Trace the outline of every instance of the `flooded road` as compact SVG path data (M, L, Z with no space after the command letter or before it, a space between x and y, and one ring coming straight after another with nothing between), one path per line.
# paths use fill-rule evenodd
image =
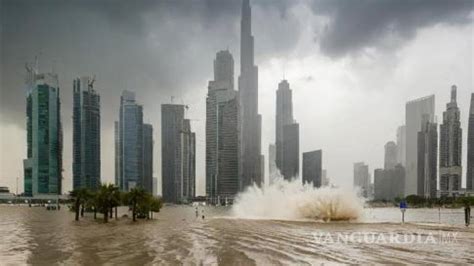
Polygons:
M19 264L51 265L55 263L70 265L88 265L107 264L111 265L170 264L213 264L230 265L277 264L362 263L457 263L474 264L474 228L465 229L462 225L462 210L442 210L442 223L439 224L438 209L409 209L406 216L408 223L399 225L400 211L395 208L378 208L364 209L364 214L358 222L328 222L243 219L233 217L229 208L201 207L197 218L193 206L167 206L159 213L155 214L156 220L132 222L130 218L121 218L106 224L95 222L91 213L79 222L74 222L74 214L63 208L59 211L48 211L39 207L32 208L2 205L0 209L0 260L2 265ZM380 240L380 236L387 236L385 241L364 240L368 232ZM404 242L402 237L408 235L420 237L421 241ZM401 243L390 243L388 236L402 236ZM121 208L120 213L124 214L128 211ZM336 239L341 236L350 236L345 239Z

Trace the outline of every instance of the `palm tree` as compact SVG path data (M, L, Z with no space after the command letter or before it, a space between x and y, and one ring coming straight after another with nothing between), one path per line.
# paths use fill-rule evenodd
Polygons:
M84 207L85 203L89 197L90 193L89 192L86 188L79 188L81 189L76 189L70 192L70 196L74 199L75 221L79 221L79 215L81 212L81 217L83 217Z
M97 205L99 210L103 213L104 217L104 222L106 223L108 222L109 212L115 205L116 203L118 206L118 199L116 195L117 195L118 188L116 187L112 184L104 184L99 187L99 189L97 195Z
M146 191L142 188L132 188L129 193L127 193L126 197L126 201L132 208L132 215L134 223L136 221L137 207L141 204L142 204L146 196Z
M162 206L162 199L159 197L153 197L151 198L150 207L151 215L151 219L153 219L153 213L155 212L159 212Z

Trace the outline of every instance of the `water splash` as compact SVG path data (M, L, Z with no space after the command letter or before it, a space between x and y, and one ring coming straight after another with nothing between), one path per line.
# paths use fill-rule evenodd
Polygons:
M357 191L328 187L316 188L309 184L303 185L300 178L290 182L280 179L276 179L270 184L260 188L254 185L238 195L232 209L233 215L240 218L263 219L271 219L294 220L308 219L329 221L342 220L353 220L357 219L362 215L364 203L363 199L357 196Z

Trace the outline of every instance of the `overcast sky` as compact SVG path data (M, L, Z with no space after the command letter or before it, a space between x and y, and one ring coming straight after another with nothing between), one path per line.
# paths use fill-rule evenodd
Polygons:
M463 164L465 173L467 125L470 95L473 91L473 62L474 16L473 1L401 0L306 1L282 0L252 0L251 4L256 63L259 67L259 111L263 116L263 150L267 159L269 143L274 142L276 86L285 76L293 91L294 117L300 124L300 152L323 149L323 168L327 169L331 182L346 187L352 185L353 162L364 161L369 164L370 171L383 166L384 143L395 139L396 128L404 123L406 101L431 94L436 94L436 114L441 122L452 84L457 84L463 132ZM85 75L96 75L95 87L101 95L102 127L102 181L114 181L113 122L118 119L119 98L121 91L126 89L135 91L139 102L144 105L144 120L154 125L155 149L154 175L161 181L160 105L171 101L188 104L190 108L187 114L197 135L197 192L204 195L205 165L205 101L208 81L213 77L213 60L217 51L229 48L234 57L235 69L239 71L240 0L208 0L148 1L102 0L96 1L0 0L0 186L7 185L14 193L18 176L19 192L23 192L22 161L26 155L24 63L33 61L39 55L40 72L57 71L60 81L64 138L64 193L72 188L72 79Z

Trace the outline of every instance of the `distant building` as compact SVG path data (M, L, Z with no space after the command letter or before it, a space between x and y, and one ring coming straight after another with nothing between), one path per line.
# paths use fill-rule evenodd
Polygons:
M93 191L96 191L101 182L101 127L100 104L100 96L94 88L94 79L90 77L83 77L73 80L73 189L87 188Z
M303 184L312 183L314 187L322 187L322 151L317 149L316 151L306 152L303 153L303 169L302 178Z
M440 190L441 195L447 195L451 196L459 193L461 189L462 175L462 132L460 120L460 112L457 103L457 89L454 84L451 88L451 101L447 104L447 108L445 112L443 112L443 124L440 125L440 158L439 162Z
M328 170L324 169L322 171L322 186L329 186L330 182L329 177L327 175L327 171Z
M400 164L405 167L406 163L406 127L407 126L403 125L399 127L398 126L397 133L397 144L396 142L397 148L397 163Z
M136 102L135 97L135 93L130 91L122 91L119 117L119 121L115 123L116 150L116 173L116 184L120 189L122 191L130 191L130 189L137 187L143 187L144 160L143 155L143 107Z
M177 203L182 203L189 202L195 195L195 135L191 130L190 121L184 118L186 105L170 104L161 104L161 123L162 163L162 194L164 202Z
M438 141L437 124L432 122L433 119L426 113L423 117L421 130L418 134L418 157L417 161L418 165L417 169L418 175L417 195L425 197L436 198L437 196L437 171Z
M215 201L219 198L233 198L238 192L241 185L239 181L240 171L240 115L238 94L233 88L233 69L234 63L233 58L230 52L226 50L218 52L214 61L214 76L215 80L209 82L207 99L206 100L206 195Z
M362 196L366 198L370 196L370 185L371 185L369 172L368 165L362 162L358 162L360 163L354 163L354 181L353 183L354 187L359 188Z
M27 159L24 160L24 192L26 196L49 195L56 195L61 194L62 190L62 128L60 114L60 98L58 80L57 74L49 73L38 73L37 69L27 66L27 76L26 80L27 92L27 106L26 110L27 122Z
M281 172L285 180L291 180L297 177L299 173L299 124L293 123L294 124L285 125L283 128L283 148Z
M270 184L274 183L277 178L279 177L278 170L276 164L276 145L274 144L270 144L269 147L269 158L268 162L269 168L269 180Z
M397 157L398 153L397 144L394 143L396 142L390 141L386 143L385 148L385 157L384 168L386 169L390 169L394 168L397 164Z
M158 179L157 177L153 177L153 188L152 186L153 191L152 195L154 196L158 196Z
M404 167L400 163L394 167L387 169L374 169L374 200L384 200L391 201L398 197L398 198L402 198L404 195L404 189L405 171Z
M471 97L469 117L468 125L467 148L467 172L466 181L467 187L465 188L469 191L474 191L474 93L471 93Z
M142 186L148 193L153 194L153 148L154 144L153 135L153 128L151 124L144 124L143 127L143 169Z
M422 116L426 114L433 119L435 112L435 96L431 95L426 97L410 101L406 103L406 143L405 147L406 161L405 165L406 171L405 196L417 194L418 190L417 188L418 182L418 169L417 171L418 163L417 161L418 157L418 146L417 144L418 134L421 130L422 120Z
M284 136L283 132L286 125L294 124L293 114L292 101L292 92L290 88L289 84L287 80L282 80L278 85L278 89L276 93L276 125L275 129L276 145L276 164L280 172L283 168L283 156L285 152L283 148Z

